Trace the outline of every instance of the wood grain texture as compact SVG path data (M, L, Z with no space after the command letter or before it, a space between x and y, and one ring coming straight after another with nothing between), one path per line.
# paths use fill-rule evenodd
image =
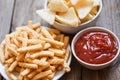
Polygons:
M16 0L15 5L14 14L13 15L13 19L11 31L14 31L16 27L26 25L28 20L32 20L33 22L37 22L41 21L37 14L36 15L36 10L41 9L44 7L44 1L46 0Z
M11 26L12 15L13 11L14 4L14 0L0 0L0 43L4 38L5 34L8 34L9 32L9 30Z

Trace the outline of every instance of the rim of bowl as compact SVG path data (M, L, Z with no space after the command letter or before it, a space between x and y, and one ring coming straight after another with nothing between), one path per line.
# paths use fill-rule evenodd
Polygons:
M80 31L75 35L72 41L71 47L72 51L73 54L76 59L82 63L90 66L103 66L108 64L114 61L118 56L120 52L120 42L118 38L113 32L108 29L101 27L89 27L91 28L87 28ZM107 32L111 34L112 36L116 41L118 45L118 49L117 53L114 57L114 58L107 62L100 64L94 64L88 63L80 59L76 54L74 49L74 45L77 40L76 39L79 35L80 34L85 32L83 31L89 31L87 32L94 30L95 29L99 29L104 31L102 32Z
M100 14L102 10L103 6L103 2L104 1L100 0L100 7L96 15L90 20L79 25L77 26L79 27L87 24L91 22L97 18ZM67 27L69 25L62 24L56 21L54 22L58 24L59 24L59 25ZM47 9L48 0L45 0L45 3L44 8ZM74 28L73 26L72 28Z

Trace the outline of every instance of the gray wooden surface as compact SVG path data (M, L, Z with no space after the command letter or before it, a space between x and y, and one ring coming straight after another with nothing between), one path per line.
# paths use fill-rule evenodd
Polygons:
M39 9L43 8L45 0L0 0L0 42L4 39L4 35L9 33L13 31L14 31L17 26L25 25L26 24L28 20L33 20L33 22L41 22L41 24L49 27L50 25L43 21L36 15L35 11L38 9ZM120 80L120 58L117 59L115 64L109 67L102 70L95 71L91 70L89 70L81 66L73 57L71 64L71 69L72 69L70 73L66 73L60 80ZM98 26L104 27L109 29L113 31L118 37L120 40L120 0L103 0L103 9L101 14L96 24ZM5 79L1 76L0 75L0 80L4 80Z

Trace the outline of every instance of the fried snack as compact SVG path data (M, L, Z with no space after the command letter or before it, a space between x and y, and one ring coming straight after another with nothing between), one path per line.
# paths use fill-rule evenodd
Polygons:
M46 57L44 56L49 57L53 57L54 55L54 53L50 51L40 51L42 52L38 52L31 55L30 57L34 59L35 58L42 57Z
M70 37L66 36L64 38L64 46L62 47L67 48L69 42L69 38Z
M37 64L33 64L29 63L20 62L17 64L21 67L33 69L38 69L38 65Z
M53 38L51 34L44 28L43 29L42 27L41 32L45 37L53 40Z
M18 52L21 53L29 51L40 50L42 49L42 45L40 44L38 44L36 45L24 47L17 49Z
M93 17L95 17L99 10L100 6L100 0L48 0L47 5L46 3L46 7L45 9L37 10L36 12L41 18L47 22L52 25L56 25L56 21L57 22L61 24L65 25L69 27L73 27L75 28L79 26L81 24L93 19Z
M73 27L77 27L80 22L79 18L78 18L76 13L73 7L69 8L67 12L63 14L64 13L58 13L60 14L56 15L56 20L63 24L65 24Z
M49 75L50 74L52 74L52 71L50 70L42 72L41 72L36 75L31 79L34 80L40 79Z
M13 70L17 65L17 61L14 61L10 66L8 69L9 72L12 72Z
M64 36L64 34L60 34L60 31L55 29L48 29L40 27L40 23L32 24L32 21L28 21L28 25L27 26L19 27L16 30L16 31L10 34L6 35L5 40L6 41L1 44L0 45L0 58L1 62L5 65L5 69L7 74L11 80L38 80L36 79L45 80L52 80L54 76L58 70L62 70L65 69L67 73L68 72L70 71L70 67L67 64L68 59L70 54L67 48L69 40L69 38L68 36Z
M27 69L23 70L20 74L20 75L25 76L29 73L30 73L31 70L30 69Z
M0 59L3 64L5 60L4 49L4 44L1 44L0 47Z
M54 40L52 40L48 38L41 37L41 38L39 39L44 40L47 42L51 43L51 44L59 46L63 46L64 44L64 43Z
M50 51L54 52L54 55L59 57L63 57L65 52L65 50L56 49L52 48L49 48L49 52Z

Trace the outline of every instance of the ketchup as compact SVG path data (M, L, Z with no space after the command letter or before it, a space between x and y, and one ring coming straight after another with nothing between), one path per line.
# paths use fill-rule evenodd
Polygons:
M74 46L75 46L75 51L77 56L84 61L88 63L97 64L99 64L107 62L114 58L117 52L118 48L118 46L116 42L112 36L108 33L104 32L88 32L86 33L79 38L76 42Z

